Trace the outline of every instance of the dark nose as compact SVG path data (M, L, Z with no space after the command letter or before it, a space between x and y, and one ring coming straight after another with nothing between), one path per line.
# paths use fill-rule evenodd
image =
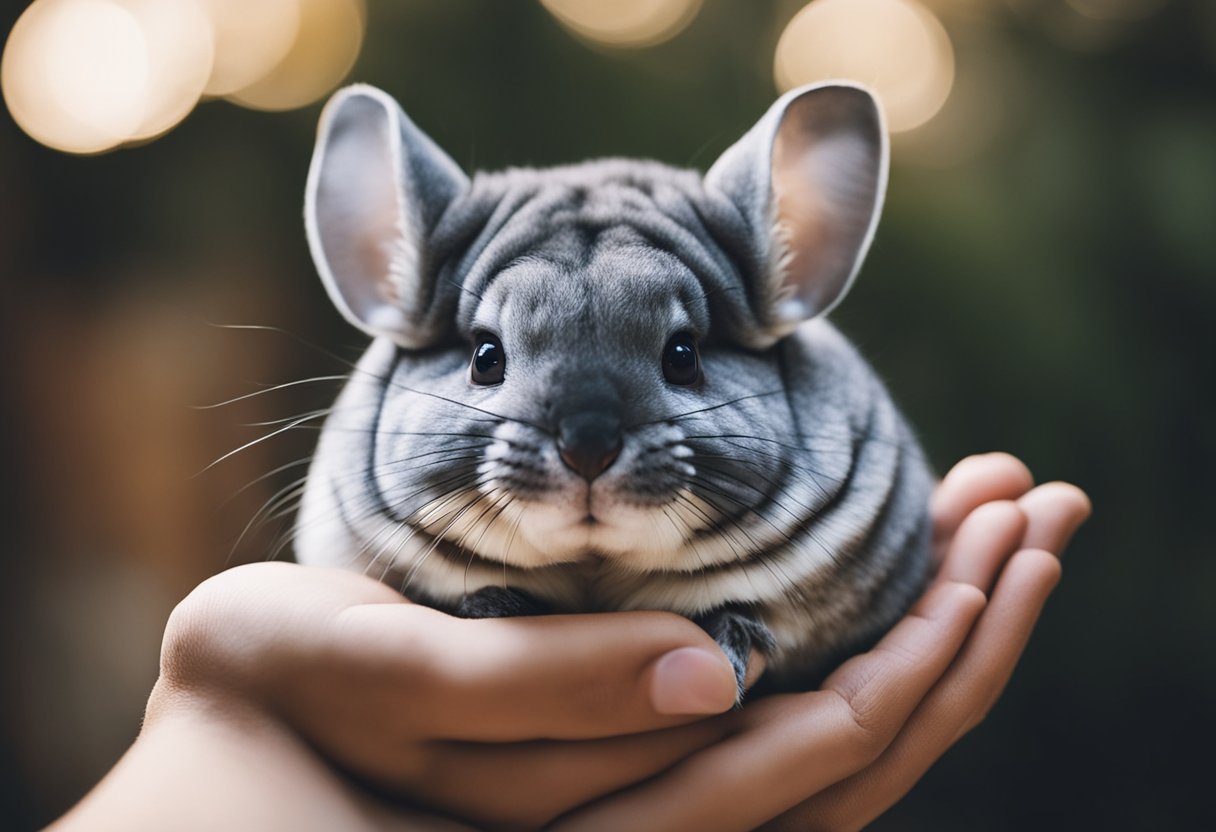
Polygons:
M622 445L621 427L620 420L611 414L600 412L585 412L560 419L557 442L560 455L565 465L588 481L592 481L611 465L619 455Z

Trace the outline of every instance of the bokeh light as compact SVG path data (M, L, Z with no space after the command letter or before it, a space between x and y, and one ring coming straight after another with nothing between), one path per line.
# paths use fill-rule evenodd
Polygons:
M215 62L204 92L209 95L226 95L254 84L272 70L289 53L299 28L300 12L298 0L204 0L204 7L210 17L216 45Z
M159 136L183 120L204 96L222 96L247 107L280 111L310 104L338 85L354 64L362 45L367 11L363 0L35 0L18 19L5 45L0 73L4 98L15 121L34 139L52 148L73 153L96 153Z
M366 24L366 10L363 0L299 0L299 29L291 49L269 74L253 84L230 95L229 99L249 107L267 110L284 110L304 106L317 100L341 81L351 69L360 51Z
M185 118L198 102L211 74L214 57L214 45L208 19L196 0L119 0L119 4L134 16L144 34L149 66L148 85L143 103L144 115L138 128L126 138L132 141L151 138L167 131Z
M774 62L776 84L784 90L810 82L841 78L857 80L870 86L881 98L891 132L907 131L927 122L940 110L950 93L954 77L954 52L943 25L928 9L913 0L816 0L799 11L785 28L778 42Z
M139 129L144 119L144 105L150 72L146 42L136 17L111 0L42 0L31 5L17 21L6 44L0 71L0 84L13 119L31 136L50 147L74 153L94 153L118 145Z
M598 43L619 47L636 47L653 45L669 40L683 30L696 16L702 5L702 0L540 0L559 22L579 36Z
M967 69L957 73L948 98L939 112L921 127L895 135L895 156L904 163L937 169L973 165L979 157L992 150L1003 138L1015 133L1027 112L1030 80L1019 70L1016 52L987 25L957 27L951 34L957 65Z

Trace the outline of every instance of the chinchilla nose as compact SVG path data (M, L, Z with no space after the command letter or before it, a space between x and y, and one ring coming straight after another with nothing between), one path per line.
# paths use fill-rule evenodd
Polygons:
M559 421L557 443L560 455L566 466L589 482L595 479L616 460L622 447L621 419L610 413L599 411L590 411L564 417Z

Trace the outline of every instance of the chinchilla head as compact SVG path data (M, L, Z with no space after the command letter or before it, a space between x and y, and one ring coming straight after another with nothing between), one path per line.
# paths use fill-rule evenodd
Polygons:
M650 162L607 160L551 169L516 169L467 177L383 92L362 85L340 91L324 110L308 184L306 216L312 255L334 303L350 322L376 338L340 402L322 440L310 487L318 493L300 524L343 523L360 549L409 571L433 553L464 565L486 561L524 569L603 558L635 572L697 570L786 540L808 512L827 505L852 464L849 444L858 432L847 345L820 317L841 300L857 272L875 229L886 182L887 136L874 98L860 87L841 83L801 88L784 96L703 175Z

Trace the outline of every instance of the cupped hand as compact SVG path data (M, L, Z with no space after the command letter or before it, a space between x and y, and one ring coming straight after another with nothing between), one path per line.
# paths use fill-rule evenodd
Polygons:
M912 611L873 649L842 664L817 691L769 697L711 722L730 725L722 741L693 753L655 778L572 812L554 826L561 830L745 830L750 829L845 830L863 827L899 800L949 747L983 719L1006 685L1046 600L1061 575L1057 557L1091 509L1086 495L1074 486L1056 482L1035 487L1026 466L1006 454L991 454L964 459L948 474L935 493L931 509L939 564L936 580Z
M485 828L630 829L848 829L861 827L897 801L952 744L984 717L1007 682L1043 604L1059 577L1058 555L1090 509L1083 492L1060 482L1034 487L1028 471L1011 456L997 454L965 459L943 480L931 506L940 567L934 584L907 617L872 650L843 664L817 692L769 697L727 714L733 702L734 677L724 656L700 629L674 614L640 613L466 621L406 602L389 587L348 572L269 564L236 568L203 584L173 613L163 650L162 701L250 705L288 727L331 763L366 783Z
M235 568L205 582L175 610L167 628L162 655L162 698L196 708L199 700L257 708L283 723L334 764L364 782L486 828L537 828L572 808L645 779L720 738L728 726L702 718L733 708L736 684L730 663L704 631L685 619L668 613L632 613L466 621L405 601L397 592L371 579L345 571L269 563Z

